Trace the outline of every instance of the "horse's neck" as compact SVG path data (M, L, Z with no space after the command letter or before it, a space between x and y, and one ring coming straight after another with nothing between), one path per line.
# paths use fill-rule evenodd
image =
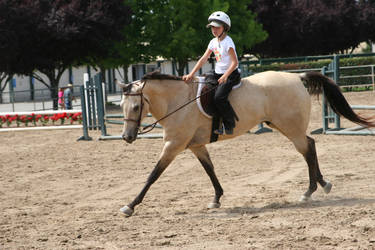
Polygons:
M188 84L182 81L170 80L149 80L144 90L144 93L148 98L150 102L150 112L154 118L159 119L163 117L169 113L175 110L179 107L187 102L191 99L195 97L195 93L197 88L196 83Z

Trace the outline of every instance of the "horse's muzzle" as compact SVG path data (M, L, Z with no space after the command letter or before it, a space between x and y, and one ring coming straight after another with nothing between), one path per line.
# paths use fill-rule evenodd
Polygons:
M128 143L131 144L134 140L135 142L135 140L137 136L127 135L128 134L123 134L122 136L123 140L124 140Z

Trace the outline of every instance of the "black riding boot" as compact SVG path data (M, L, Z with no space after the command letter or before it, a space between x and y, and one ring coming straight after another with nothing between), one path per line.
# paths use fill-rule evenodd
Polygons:
M240 82L240 75L238 70L234 70L228 78L227 82L220 84L217 88L215 92L214 100L217 112L222 119L224 127L225 133L228 134L233 134L233 129L235 126L235 113L231 105L228 100L228 97L233 87ZM218 80L222 75L215 74ZM223 133L224 131L219 128L218 133Z

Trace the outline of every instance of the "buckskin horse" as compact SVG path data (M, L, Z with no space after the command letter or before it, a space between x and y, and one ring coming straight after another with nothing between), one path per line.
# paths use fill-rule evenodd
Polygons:
M232 90L229 100L239 118L232 135L220 135L218 140L230 139L246 132L261 122L265 122L271 127L278 130L292 142L298 152L302 154L308 166L309 180L308 190L301 197L301 201L307 201L316 190L318 182L326 194L330 192L332 184L324 179L319 168L314 139L306 135L310 115L311 105L310 95L317 95L324 92L329 104L336 113L355 123L368 127L374 127L375 123L371 119L362 117L354 113L335 82L322 74L315 72L301 73L303 74L269 71L250 76L242 79L242 84L239 88ZM223 194L223 190L216 175L208 152L205 145L210 143L212 120L203 115L195 104L183 105L195 98L198 85L196 80L191 83L186 83L179 77L162 74L158 72L152 72L145 75L142 80L127 84L116 82L123 88L122 107L124 115L124 124L122 136L126 142L131 143L136 140L142 119L150 112L159 122L163 128L164 147L156 165L150 174L144 187L132 202L119 210L129 217L133 214L135 206L141 203L147 191L179 153L188 148L198 159L212 182L215 192L214 200L209 204L207 208L220 208L220 198ZM173 112L180 106L185 106L177 112Z

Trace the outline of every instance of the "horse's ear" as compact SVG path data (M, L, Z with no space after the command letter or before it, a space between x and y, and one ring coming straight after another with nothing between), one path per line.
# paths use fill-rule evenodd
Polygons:
M121 82L116 79L115 78L115 83L120 87L124 89L125 88L127 88L129 84L126 84Z

